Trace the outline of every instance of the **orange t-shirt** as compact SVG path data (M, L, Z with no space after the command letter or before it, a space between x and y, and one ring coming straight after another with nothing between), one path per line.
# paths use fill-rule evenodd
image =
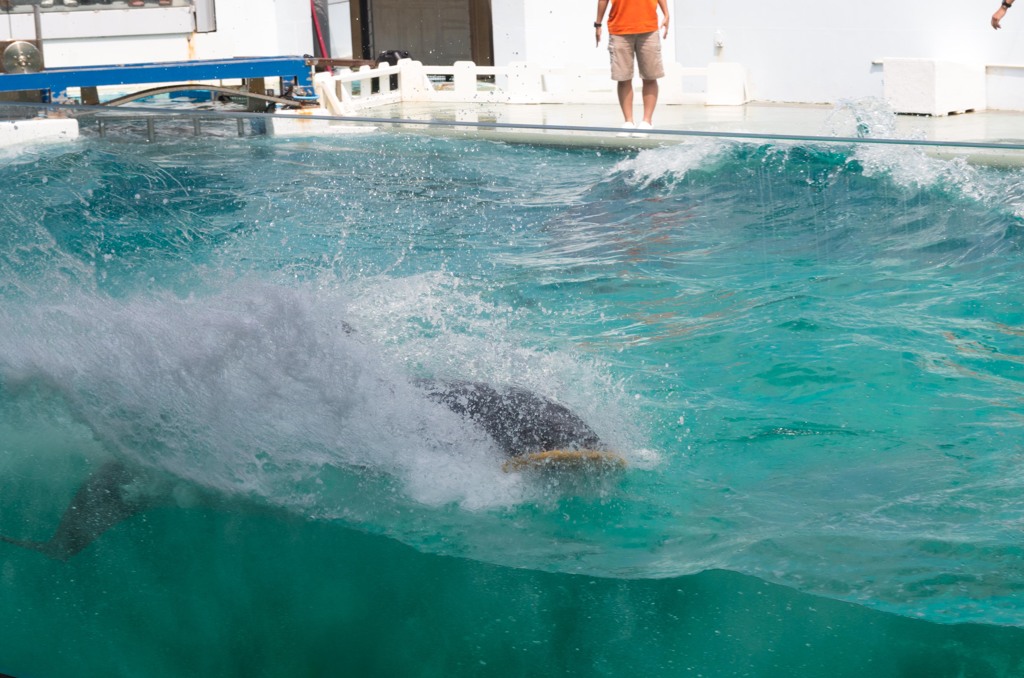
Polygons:
M659 0L612 0L611 9L608 22L608 30L609 34L624 35L655 32L659 27L657 9Z

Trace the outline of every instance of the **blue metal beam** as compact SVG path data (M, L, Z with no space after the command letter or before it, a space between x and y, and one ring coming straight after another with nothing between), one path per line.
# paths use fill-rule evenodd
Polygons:
M241 79L276 77L294 78L299 86L312 87L311 70L304 57L254 57L217 60L114 65L48 69L37 73L9 74L0 74L0 92L32 90L44 90L59 94L72 87L87 87L157 83L180 83L206 80Z

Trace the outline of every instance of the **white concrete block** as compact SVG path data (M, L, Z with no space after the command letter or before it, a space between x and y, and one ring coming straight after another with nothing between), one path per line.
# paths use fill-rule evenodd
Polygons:
M928 59L888 58L883 60L884 96L896 113L941 116L975 110L984 110L986 106L986 75L984 66Z
M1024 111L1024 67L1006 66L989 66L987 70L986 85L986 109L991 110L1007 110Z
M749 100L747 83L748 77L747 70L742 64L729 62L713 62L708 64L707 75L706 106L738 106L746 104Z

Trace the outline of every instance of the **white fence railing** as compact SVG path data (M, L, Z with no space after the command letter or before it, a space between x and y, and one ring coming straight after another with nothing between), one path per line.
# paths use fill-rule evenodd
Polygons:
M452 66L426 66L417 61L406 59L394 66L384 65L374 68L363 66L359 70L316 74L314 84L323 106L334 115L353 115L372 107L401 102L538 104L582 104L615 102L614 83L610 80L607 68L598 69L574 65L546 66L516 62L505 67L483 67L468 61L457 62ZM676 104L738 105L746 102L746 71L737 64L712 64L705 68L685 68L675 63L666 65L666 76L660 80L659 103ZM685 85L690 79L702 84L688 93Z

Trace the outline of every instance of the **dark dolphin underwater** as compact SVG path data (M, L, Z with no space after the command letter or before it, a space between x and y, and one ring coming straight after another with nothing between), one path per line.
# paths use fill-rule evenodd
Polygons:
M598 451L605 447L587 424L564 406L524 389L512 387L496 388L488 384L469 382L439 382L435 380L421 380L418 385L426 391L427 397L440 403L484 430L507 459L523 458L545 451ZM146 469L133 469L121 461L107 461L91 473L72 498L52 537L45 541L28 541L0 535L2 541L38 551L52 558L66 560L77 554L109 529L141 512L159 505L172 503L175 488L166 481L148 477Z
M160 117L157 143L146 143L145 127L117 121L119 132L0 158L0 535L0 673L23 678L78 676L614 676L1024 676L1024 413L1021 406L1024 356L1024 170L934 158L919 147L698 141L649 150L560 148L391 132L322 140L239 137L233 121L218 138L172 140L177 121ZM512 456L559 448L615 452L626 466L592 476L505 467ZM846 107L836 112L833 131L850 137L866 115L884 132L885 112Z

